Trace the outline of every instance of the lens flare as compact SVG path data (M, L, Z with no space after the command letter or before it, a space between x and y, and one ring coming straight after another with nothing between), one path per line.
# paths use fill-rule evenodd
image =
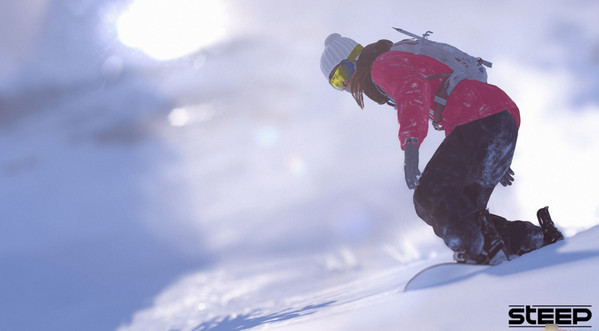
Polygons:
M158 60L168 60L178 58L192 53L223 39L227 33L226 29L228 18L224 7L220 1L216 0L133 0L127 9L121 13L116 22L119 39L125 45L139 49L151 57Z

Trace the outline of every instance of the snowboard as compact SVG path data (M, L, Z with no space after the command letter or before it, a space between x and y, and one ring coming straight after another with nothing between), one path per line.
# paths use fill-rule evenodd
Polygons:
M446 262L433 265L427 267L416 274L408 281L404 287L404 292L435 287L467 279L493 266L490 265L468 264L453 262Z

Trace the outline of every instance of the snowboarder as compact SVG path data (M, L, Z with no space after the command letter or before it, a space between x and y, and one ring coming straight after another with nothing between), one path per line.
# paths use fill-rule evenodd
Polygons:
M435 234L444 240L445 244L453 251L456 262L494 265L563 239L562 235L551 220L547 207L540 209L537 214L540 227L524 221L509 221L502 217L488 212L487 203L496 185L500 183L504 186L512 185L514 172L510 168L515 148L520 122L518 107L501 88L486 83L486 71L482 80L455 78L456 69L435 58L398 47L403 42L418 42L417 38L395 43L388 40L380 40L364 47L352 39L333 33L326 38L324 51L321 57L321 70L334 88L350 92L360 107L364 108L364 95L379 104L388 103L396 108L399 125L399 139L404 155L404 170L407 186L414 191L413 201L417 215L434 229ZM419 146L427 135L429 119L435 128L445 131L445 138L421 173L419 169ZM479 57L477 66L484 62ZM428 33L419 39L426 39Z

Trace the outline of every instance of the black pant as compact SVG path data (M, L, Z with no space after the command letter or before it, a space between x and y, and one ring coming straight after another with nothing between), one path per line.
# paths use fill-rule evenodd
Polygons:
M478 219L485 210L493 190L510 166L514 153L518 131L517 125L509 112L506 111L457 127L443 141L425 168L414 194L415 209L419 217L433 227L435 234L443 239L448 247L455 251L462 250L474 255L481 253L484 242ZM502 217L490 214L487 219L492 222L503 239L510 256L523 254L542 246L543 238L542 229L528 222L518 221L511 222Z

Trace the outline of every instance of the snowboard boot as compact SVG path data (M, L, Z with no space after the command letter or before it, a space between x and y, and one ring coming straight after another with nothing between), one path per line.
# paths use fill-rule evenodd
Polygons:
M548 211L548 207L545 207L538 210L537 215L538 220L542 230L544 236L543 241L543 247L548 245L564 239L563 235L557 228L553 222L550 215Z
M485 210L477 215L477 219L479 227L484 239L482 250L478 255L472 255L467 253L463 250L456 251L453 258L459 263L496 265L508 260L509 260L504 241L495 228L495 226L489 221L487 217L489 213Z

